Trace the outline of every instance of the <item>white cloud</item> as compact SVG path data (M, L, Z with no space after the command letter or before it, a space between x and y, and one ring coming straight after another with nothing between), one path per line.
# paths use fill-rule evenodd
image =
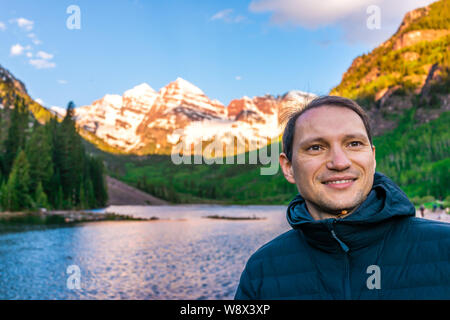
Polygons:
M246 17L241 15L239 15L234 18L234 22L236 23L246 20Z
M56 64L49 60L53 59L54 55L43 51L38 51L36 55L37 59L30 59L29 62L31 65L38 69L45 69L52 68L56 67Z
M29 62L31 65L38 69L45 69L52 68L56 67L56 64L47 60L43 59L30 59Z
M233 9L226 9L221 11L220 11L215 14L211 17L211 20L219 20L227 18L233 11Z
M58 83L64 85L68 83L66 80L57 80Z
M29 45L25 46L25 47L19 44L14 44L10 49L10 55L13 56L18 56L24 54L26 50L31 50L31 46ZM29 52L27 52L26 54L28 57L29 53Z
M53 55L43 51L40 51L35 55L39 58L46 60L50 60L55 56Z
M314 29L331 25L338 26L343 30L345 39L351 42L356 41L362 41L372 43L380 42L385 40L395 32L406 12L425 6L433 2L435 0L399 0L395 1L383 0L319 0L253 0L249 6L249 10L254 13L272 13L271 18L271 22L276 25L290 25L299 26L308 29ZM377 5L380 9L381 29L371 30L367 28L367 20L370 15L366 12L367 8L372 5Z
M34 100L36 101L36 102L43 106L44 106L44 101L42 99L38 98Z
M237 81L242 80L242 77L241 76L237 76L236 75L235 80L239 80Z
M6 27L5 23L1 22L0 23L0 31L5 31L6 29Z
M223 10L218 12L211 17L210 20L214 21L215 20L221 20L228 23L238 23L243 21L244 19L245 21L245 17L241 15L234 16L233 13L233 9L225 9Z
M30 52L27 52L26 55L29 59L30 58L34 55Z
M21 55L25 52L24 51L26 48L19 44L14 44L10 49L10 55L12 56L16 56Z
M34 22L32 21L21 17L21 18L14 19L10 20L11 23L15 23L21 28L27 31L31 31L32 30L34 26Z
M36 35L33 33L31 33L27 35L28 37L32 39L32 41L35 45L39 45L42 44L42 41L38 39Z
M372 0L362 0L358 1L348 0L323 0L319 1L313 0L255 0L250 3L250 11L258 13L261 12L273 12L271 19L274 24L281 24L290 23L308 28L315 28L333 23L340 19L360 10L376 1Z

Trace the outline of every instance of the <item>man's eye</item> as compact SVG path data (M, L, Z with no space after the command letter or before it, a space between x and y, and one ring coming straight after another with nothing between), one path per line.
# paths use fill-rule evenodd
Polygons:
M321 147L320 145L314 145L310 146L307 150L318 151L320 151Z
M349 144L349 145L353 147L357 147L362 145L363 144L359 141L354 141Z

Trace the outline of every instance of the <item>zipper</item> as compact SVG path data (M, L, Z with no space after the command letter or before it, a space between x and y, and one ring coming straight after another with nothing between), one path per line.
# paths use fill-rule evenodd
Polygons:
M349 251L349 247L341 240L339 238L336 234L335 229L334 231L334 226L337 221L338 220L334 219L329 227L332 236L339 244L344 253L344 267L345 271L344 286L343 284L344 290L344 299L346 300L350 300L351 298L350 275L350 270Z

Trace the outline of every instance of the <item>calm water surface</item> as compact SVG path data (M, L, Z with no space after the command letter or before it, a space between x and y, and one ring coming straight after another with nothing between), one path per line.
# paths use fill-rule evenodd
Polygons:
M237 287L240 275L249 256L263 244L280 234L290 229L285 217L286 206L238 206L185 205L181 206L111 206L105 211L132 215L138 217L158 217L165 220L138 222L132 221L87 223L80 226L7 233L0 233L0 299L232 299ZM70 276L66 270L71 265L77 265L81 273L80 281L81 289L68 289L67 281ZM245 221L212 220L201 217L215 214L223 216L249 216L266 217L266 220Z

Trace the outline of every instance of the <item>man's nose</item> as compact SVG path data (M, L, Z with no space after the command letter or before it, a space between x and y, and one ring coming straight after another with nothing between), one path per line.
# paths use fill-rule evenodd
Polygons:
M344 170L350 167L351 166L351 162L347 155L343 149L339 147L335 148L333 148L330 153L330 157L327 162L327 168L331 170Z

